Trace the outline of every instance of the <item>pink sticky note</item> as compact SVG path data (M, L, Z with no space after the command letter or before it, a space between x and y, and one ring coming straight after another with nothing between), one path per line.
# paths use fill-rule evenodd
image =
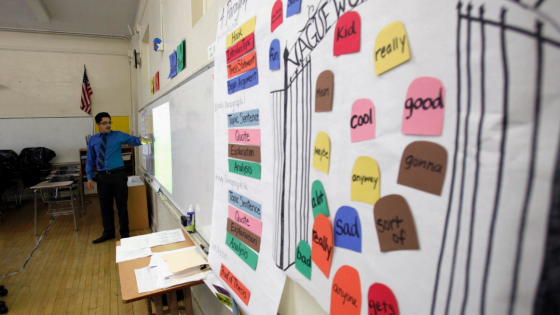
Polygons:
M250 231L259 236L261 236L262 230L262 222L254 217L248 214L243 211L239 210L234 207L230 205L228 208L228 218L242 226L246 228Z
M375 110L374 105L372 101L368 99L358 99L353 103L350 121L351 133L351 142L357 142L376 138L375 137Z
M427 135L440 136L442 133L444 114L445 91L443 85L439 79L430 77L422 77L415 79L410 85L406 97L403 114L402 134Z
M283 20L283 7L282 2L281 0L277 0L274 4L271 14L271 32L273 32L278 26L282 24Z
M387 314L398 315L400 314L396 298L391 289L385 285L380 283L375 283L370 286L368 293L368 315L383 315Z
M260 146L261 136L260 129L228 129L228 142L233 143L250 144Z
M339 19L336 25L334 35L334 48L333 50L334 56L353 53L360 51L361 23L360 15L353 10L342 15Z

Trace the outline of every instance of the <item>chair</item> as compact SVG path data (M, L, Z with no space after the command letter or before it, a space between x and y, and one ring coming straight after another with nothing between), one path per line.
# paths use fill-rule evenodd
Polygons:
M77 170L57 170L55 173L55 175L71 175L77 173Z
M78 167L76 166L61 166L56 169L58 170L74 170L74 171L78 169Z
M79 180L79 175L74 171L57 171L54 175L48 182L73 181L72 189L78 200L80 200L82 207L82 213L85 214L85 210L83 196L83 191L82 193L83 186L80 185ZM57 192L69 191L71 188L60 188Z
M5 194L4 194L6 190L11 188L11 187L15 186L14 194L17 205L17 182L14 182L13 179L12 172L1 164L0 165L0 206L3 201L6 205L6 209L9 210L9 206Z
M19 171L21 180L23 185L22 189L20 193L19 201L19 205L23 204L22 203L22 196L25 189L33 186L41 182L41 170L40 168L35 166L30 166L32 167L21 167Z
M78 231L75 213L76 213L76 208L74 205L74 200L80 198L75 189L77 180L72 176L57 176L50 179L48 183L67 182L72 182L68 189L61 187L57 187L49 189L41 190L41 197L43 201L49 205L47 213L51 218L51 221L55 215L73 214L75 230ZM70 190L70 195L62 195L61 192ZM65 206L65 203L69 203L70 204Z

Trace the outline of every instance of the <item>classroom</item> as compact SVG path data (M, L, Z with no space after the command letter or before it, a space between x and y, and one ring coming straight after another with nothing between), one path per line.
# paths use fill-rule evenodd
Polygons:
M560 2L549 0L407 0L382 2L371 0L104 0L9 0L0 3L0 314L194 314L198 315L417 314L560 314L560 189Z

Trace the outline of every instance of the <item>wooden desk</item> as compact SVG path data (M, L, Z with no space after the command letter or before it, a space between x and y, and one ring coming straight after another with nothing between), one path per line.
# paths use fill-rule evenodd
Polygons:
M137 259L118 263L120 284L121 284L121 291L123 302L127 303L143 299L146 299L149 313L150 315L152 310L150 298L154 297L157 315L163 314L162 294L167 294L168 306L172 315L178 314L178 305L175 291L183 289L186 311L187 315L193 315L192 306L192 299L190 287L204 282L202 280L178 285L170 288L160 289L144 293L139 293L134 269L146 268L149 264L151 257L146 257ZM152 252L163 252L193 246L194 244L183 230L186 241L181 242L152 247ZM116 245L120 247L120 240Z
M45 189L52 189L66 187L70 188L70 197L71 195L70 202L72 207L74 210L73 197L73 192L72 187L73 181L51 182L45 181L31 187L34 192L34 219L35 231L35 235L37 235L37 191ZM75 217L75 212L74 215L74 220L76 231L77 229L77 225Z

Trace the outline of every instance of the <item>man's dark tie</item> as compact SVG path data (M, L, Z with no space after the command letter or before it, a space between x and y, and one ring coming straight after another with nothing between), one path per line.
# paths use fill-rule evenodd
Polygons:
M105 159L107 144L107 139L106 135L102 135L102 139L99 152L98 151L97 162L97 169L99 170L103 170L105 167Z

